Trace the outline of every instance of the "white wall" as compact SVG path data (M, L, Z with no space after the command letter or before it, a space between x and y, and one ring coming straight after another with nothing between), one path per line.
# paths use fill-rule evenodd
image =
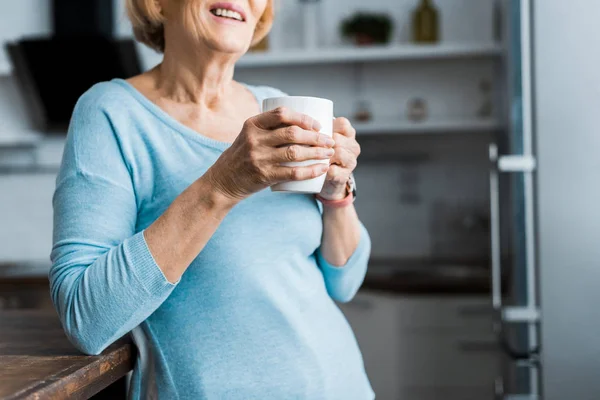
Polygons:
M360 139L364 150L357 173L360 195L357 205L362 218L373 236L373 255L388 257L421 257L431 254L436 239L432 233L434 208L441 202L471 206L478 212L487 210L487 179L486 158L489 135L482 134L391 139ZM262 68L236 71L236 78L245 82L273 85L291 94L306 94L328 97L334 100L337 115L351 115L357 99L367 99L372 105L376 115L402 119L408 99L418 96L428 99L431 117L458 117L473 116L480 102L477 86L480 78L493 79L493 67L490 61L480 60L380 63L372 65L346 65L311 67ZM54 176L20 176L0 176L0 260L47 259L49 253L52 227L50 202ZM442 36L444 40L487 42L491 39L491 2L476 0L438 1L442 14ZM49 32L48 2L40 0L19 1L0 4L0 42L23 34ZM29 129L29 122L13 80L0 77L0 134L13 134ZM280 11L274 27L272 43L275 48L288 48L301 46L298 5L295 0L280 0ZM323 2L325 21L321 38L323 45L340 44L336 23L356 7L365 8L362 0L329 0ZM369 2L369 9L390 11L396 19L395 42L408 41L408 15L416 0L376 0ZM117 0L120 5L116 11L117 33L127 37L131 31L122 7L123 0ZM41 148L40 157L56 164L60 158L60 144L52 143ZM401 200L406 178L419 199L416 203L406 203ZM479 238L477 246L455 249L460 255L479 254L487 243ZM18 161L22 157L0 152L0 164L9 159ZM385 162L374 163L371 159L386 152ZM423 159L416 164L408 162L415 157ZM362 86L354 83L362 75ZM283 34L283 25L290 34Z
M11 41L25 35L47 35L51 30L51 21L49 16L50 6L50 1L46 0L28 0L10 1L4 0L0 5L0 42L3 46L5 41ZM0 53L0 70L8 63L3 47Z

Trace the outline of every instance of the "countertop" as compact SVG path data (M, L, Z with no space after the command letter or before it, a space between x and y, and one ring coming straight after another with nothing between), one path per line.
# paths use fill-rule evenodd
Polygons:
M49 262L37 261L28 261L18 262L14 261L8 262L4 261L0 263L0 279L12 280L31 279L38 280L41 278L46 280L51 266Z
M487 295L491 293L489 260L481 259L462 259L410 258L390 259L374 257L369 261L368 271L361 289L372 291L382 291L399 294L414 295ZM0 264L0 287L4 281L13 285L37 282L47 282L48 265L42 263L16 264ZM502 278L502 287L504 294L508 288L509 276L506 272ZM508 266L508 260L504 260L503 264Z
M367 273L364 281L361 290L378 291L401 295L491 295L491 284L489 262L485 260L463 259L371 259ZM505 295L508 288L508 274L504 274L502 278L502 288Z
M127 339L121 339L107 349L99 356L85 356L70 344L50 303L47 285L47 271L42 273L44 267L28 268L23 265L4 266L0 271L0 287L3 293L13 292L13 296L18 296L19 304L32 308L0 311L0 400L49 398L58 399L86 399L124 377L133 367L135 359L135 346ZM428 295L490 295L489 263L479 260L376 259L372 258L361 290L385 292L401 296ZM508 276L503 276L503 288L506 289Z
M87 356L78 351L68 340L55 313L47 311L15 310L11 311L0 311L0 400L27 399L88 399L126 375L133 367L135 359L135 348L129 340L123 339L116 342L98 356Z

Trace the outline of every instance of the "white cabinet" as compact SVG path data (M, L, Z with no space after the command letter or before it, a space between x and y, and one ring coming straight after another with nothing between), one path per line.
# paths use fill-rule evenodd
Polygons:
M402 360L398 355L400 351L399 322L399 315L397 311L397 302L394 298L383 295L376 295L365 293L359 293L351 302L339 305L353 329L363 356L367 373L378 399L399 399L400 387L398 377Z
M352 302L339 305L353 328L364 358L366 369L378 400L492 400L494 380L499 374L501 365L499 352L495 345L492 330L492 319L488 297L404 296L361 291Z
M488 349L477 349L475 343L482 342L491 343L493 339L453 334L449 332L437 332L409 333L401 331L400 348L396 356L403 360L400 364L399 379L403 385L425 387L429 386L442 387L492 387L498 370L497 359L497 353ZM466 347L470 342L474 344L472 350Z

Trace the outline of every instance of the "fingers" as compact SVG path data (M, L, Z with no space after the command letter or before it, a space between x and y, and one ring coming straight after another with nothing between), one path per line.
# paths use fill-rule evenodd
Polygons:
M315 178L322 175L328 171L330 166L327 164L323 164L320 163L307 166L287 167L283 166L276 169L274 174L277 181L300 181Z
M352 170L357 166L357 159L360 154L360 147L356 140L344 136L336 132L334 136L336 143L334 148L335 152L331 160L331 164L337 164Z
M339 117L334 120L333 131L338 133L346 137L351 138L355 138L356 134L356 131L348 119L343 117Z
M300 113L285 107L279 107L271 111L265 112L253 117L254 123L257 127L267 130L270 130L286 126L294 125L306 130L314 131L318 131L321 129L321 125L311 117L305 114Z
M331 183L335 186L340 186L345 185L348 181L350 174L350 170L345 168L338 165L331 165L327 173L326 181Z
M271 145L276 146L280 146L292 144L297 144L310 146L329 147L334 147L335 141L330 136L313 131L304 129L298 126L292 125L278 129L268 134L267 142Z
M331 163L352 170L357 166L357 159L355 155L351 151L346 148L337 148L332 158L331 159Z
M273 161L280 162L288 162L314 160L323 160L331 158L334 154L334 149L321 147L312 147L296 145L292 145L290 146L282 147L276 150L274 154Z

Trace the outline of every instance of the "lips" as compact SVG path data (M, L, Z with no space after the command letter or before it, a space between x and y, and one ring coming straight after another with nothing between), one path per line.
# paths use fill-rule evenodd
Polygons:
M242 8L232 3L227 3L221 2L213 4L210 8L210 12L214 15L221 18L239 21L240 22L245 22L246 18L244 11Z

